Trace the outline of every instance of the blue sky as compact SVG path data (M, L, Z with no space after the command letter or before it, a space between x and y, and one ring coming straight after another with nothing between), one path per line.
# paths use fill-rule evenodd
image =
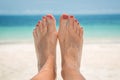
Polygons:
M120 0L0 0L0 14L44 14L48 13L57 14L67 13L72 14L114 14L119 13L120 15Z

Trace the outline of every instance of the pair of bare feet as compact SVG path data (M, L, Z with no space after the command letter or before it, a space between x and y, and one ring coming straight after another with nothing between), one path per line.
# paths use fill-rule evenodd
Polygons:
M48 80L54 80L56 76L56 51L57 37L59 40L61 50L62 60L62 69L61 73L64 80L84 80L84 79L79 70L80 66L82 52L83 38L83 29L79 24L79 22L73 17L75 16L66 15L68 14L63 14L60 18L60 27L58 33L56 30L56 23L55 18L51 15L47 15L43 17L41 21L39 21L35 28L33 32L34 39L36 52L37 53L38 65L38 69L41 73L43 70L47 70L50 71L50 77ZM38 78L32 78L35 80L39 80ZM40 80L47 80L42 78ZM50 69L46 67L48 67L49 65Z

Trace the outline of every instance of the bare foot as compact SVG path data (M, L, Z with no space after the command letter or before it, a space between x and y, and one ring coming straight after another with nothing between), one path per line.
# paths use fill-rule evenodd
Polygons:
M62 76L64 79L65 80L84 80L84 79L80 73L79 71L81 59L82 52L83 38L83 31L82 26L81 28L78 22L73 16L69 16L65 14L63 14L60 19L60 27L59 29L58 36L60 44L61 51L62 55Z
M38 24L36 26L35 30L33 32L34 39L36 52L37 54L38 64L38 68L39 72L40 70L44 65L49 58L52 58L54 62L53 68L54 67L55 69L55 59L56 49L57 35L56 29L55 25L56 27L56 22L54 17L51 15L46 15L48 16L44 16L42 20L38 22Z

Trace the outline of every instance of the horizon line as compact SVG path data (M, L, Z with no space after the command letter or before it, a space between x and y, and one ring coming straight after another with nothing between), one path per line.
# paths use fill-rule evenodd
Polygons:
M69 13L67 14L75 15L120 15L120 13ZM60 13L62 14L58 13L59 14L51 13L43 13L41 14L0 14L1 15L44 15L49 14L58 15L65 14L67 13Z

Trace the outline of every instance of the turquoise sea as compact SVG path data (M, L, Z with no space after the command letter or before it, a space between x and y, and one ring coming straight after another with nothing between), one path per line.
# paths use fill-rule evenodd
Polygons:
M101 41L106 40L115 40L120 42L120 14L116 14L112 15L74 15L78 20L84 29L84 34L85 40L97 40ZM32 32L35 26L38 21L39 20L41 19L43 15L0 15L0 42L10 42L17 41L15 42L27 41L31 41L33 40L32 36ZM60 15L54 15L56 19L57 25L57 30L59 26L59 21Z

